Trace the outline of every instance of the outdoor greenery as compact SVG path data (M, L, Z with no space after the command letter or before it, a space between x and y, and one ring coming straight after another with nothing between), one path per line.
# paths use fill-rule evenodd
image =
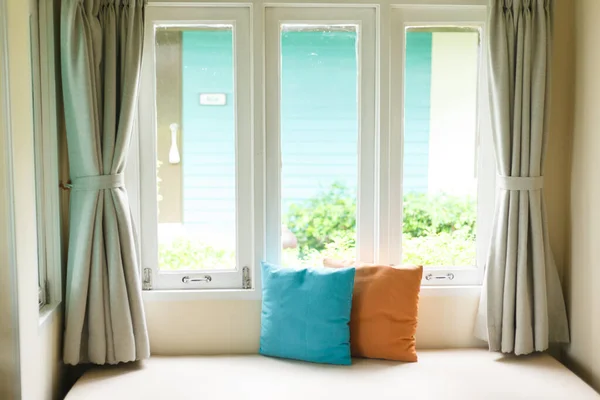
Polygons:
M183 237L178 237L168 244L159 244L159 265L161 269L178 270L220 269L235 268L236 264L235 252L229 249L221 249L205 244L200 241L194 241L189 238Z
M312 198L300 203L290 205L288 211L284 216L282 223L296 236L298 243L298 254L302 260L315 251L320 252L326 249L329 244L336 243L344 248L355 248L356 208L356 196L345 186L339 183L334 183L329 189Z
M444 232L434 235L418 237L403 237L403 246L402 250L403 258L402 263L405 265L421 264L427 266L473 266L475 261L476 252L475 239L468 237L461 232L456 232L452 234Z
M402 244L403 264L420 264L434 266L467 266L474 265L476 250L475 240L476 232L476 204L473 198L444 195L431 196L424 194L408 194L404 196L403 221L403 240Z
M403 263L445 266L464 266L473 264L475 257L475 241L476 203L472 198L446 195L442 194L433 196L419 193L409 193L404 196L403 217ZM284 251L283 261L288 264L321 265L323 258L353 259L355 255L356 197L348 188L336 182L328 189L313 198L301 203L291 205L282 221L298 239L298 249L289 249Z
M473 265L475 258L475 239L476 205L474 199L442 194L433 196L425 194L409 193L404 196L403 219L403 263L442 266L462 266ZM347 187L338 182L309 200L290 205L282 221L297 238L298 245L296 249L285 249L282 253L282 261L284 265L304 265L317 266L322 265L322 258L355 259L356 215L356 195ZM183 238L179 238L168 244L159 245L159 261L162 268L175 269L204 269L217 266L226 267L235 265L235 253L230 250L219 249Z
M428 237L444 233L451 234L460 231L463 236L467 239L475 239L476 207L476 203L471 197L453 196L443 194L437 195L432 195L417 193L410 193L404 196L403 217L403 234L412 238L421 237Z

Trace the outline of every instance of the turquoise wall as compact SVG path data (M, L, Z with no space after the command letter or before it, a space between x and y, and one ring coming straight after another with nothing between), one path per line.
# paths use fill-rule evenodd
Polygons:
M281 132L282 144L282 192L284 211L288 204L310 198L335 181L343 182L352 189L356 189L358 132L357 91L356 32L326 32L282 32ZM183 82L182 144L184 216L184 223L233 223L235 185L232 33L228 31L185 31L183 35L182 50ZM431 34L410 32L407 38L405 169L405 191L427 191L427 180L430 88L431 84ZM227 93L227 106L206 106L199 103L199 93Z
M281 112L282 188L283 210L289 204L310 198L336 181L340 182L355 191L357 183L357 154L358 138L356 32L337 31L333 33L291 31L282 33L281 43L282 53Z
M183 213L184 223L211 223L230 224L235 222L235 130L233 89L234 85L233 72L232 31L184 31L182 41L183 92L182 111L182 154L183 176ZM199 93L226 93L228 103L224 106L214 106L200 105Z
M404 156L404 175L403 184L405 193L414 192L427 192L428 185L430 115L431 80L432 70L432 33L424 32L409 32L406 37L405 105Z

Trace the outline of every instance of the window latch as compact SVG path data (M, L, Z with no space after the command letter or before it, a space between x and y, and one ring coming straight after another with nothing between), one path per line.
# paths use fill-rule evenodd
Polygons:
M446 279L449 280L453 280L455 276L454 275L453 273L449 273L437 275L435 275L431 273L430 273L425 276L425 279L429 281L432 280L442 280Z
M212 281L212 277L209 275L204 275L203 277L195 278L190 278L189 276L185 276L182 278L182 282L187 284L190 283L202 282L206 282L208 283Z
M142 282L143 290L152 290L152 269L148 268L144 268L143 271L143 275Z
M242 285L243 289L251 289L252 285L251 281L250 272L249 268L246 265L242 270L243 274Z

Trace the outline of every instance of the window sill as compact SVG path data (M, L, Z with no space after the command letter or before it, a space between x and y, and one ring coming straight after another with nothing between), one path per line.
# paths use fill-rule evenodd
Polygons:
M57 316L62 308L62 302L55 302L48 304L44 305L39 311L39 316L38 329L43 329L54 321Z
M172 302L202 300L241 300L256 301L261 299L261 291L256 289L248 290L239 290L234 289L230 290L150 290L142 292L143 300L149 302ZM423 297L466 297L479 296L482 288L480 285L464 286L422 286L420 294Z
M152 302L158 301L161 302L175 302L182 301L205 300L261 300L261 291L256 289L246 290L239 289L221 290L187 290L147 290L142 292L143 301Z
M481 294L482 286L480 285L439 285L435 286L433 285L425 286L421 286L420 297L465 297L478 296Z

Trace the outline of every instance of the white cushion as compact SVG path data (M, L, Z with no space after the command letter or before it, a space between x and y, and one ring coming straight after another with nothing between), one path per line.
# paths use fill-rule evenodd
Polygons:
M358 359L350 367L322 365L268 358L256 355L173 357L154 357L141 363L111 367L102 367L88 371L75 385L68 395L66 400L175 399L241 399L316 400L320 399L335 400L358 399L365 400L388 399L455 399L459 400L496 399L508 400L519 399L560 399L575 400L600 399L599 395L574 374L549 355L544 354L522 357L506 356L477 349L460 350L433 350L419 351L419 363L403 363Z

